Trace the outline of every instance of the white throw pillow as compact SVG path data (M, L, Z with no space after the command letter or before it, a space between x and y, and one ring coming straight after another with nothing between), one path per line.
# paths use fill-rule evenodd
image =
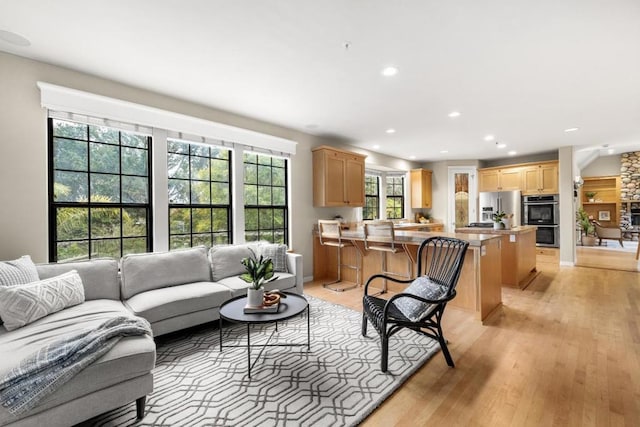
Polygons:
M0 262L0 286L13 286L33 282L39 280L38 272L35 265L28 254L15 260Z
M281 272L288 273L287 262L287 252L288 248L286 245L282 244L260 243L260 251L261 255L265 258L269 258L272 260L273 266L275 272Z
M76 270L72 270L56 277L30 283L11 286L0 286L0 315L3 319L5 328L10 331L24 326L50 314L57 312L65 308L85 302L84 288L80 277Z
M446 287L432 281L427 277L422 276L415 279L403 292L404 293L415 295L430 300L438 300L446 295ZM402 297L393 301L396 307L410 320L415 322L421 320L429 311L432 305L407 297Z

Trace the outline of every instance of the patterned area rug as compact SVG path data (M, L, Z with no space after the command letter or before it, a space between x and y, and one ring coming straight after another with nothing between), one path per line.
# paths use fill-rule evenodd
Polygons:
M102 415L91 421L90 425L102 426L350 426L358 424L434 354L440 349L438 343L413 331L403 330L390 339L389 373L380 372L380 340L370 324L367 337L361 337L361 313L307 296L310 303L311 337L311 351L304 347L267 347L254 367L251 380L247 375L247 356L245 348L225 348L220 353L218 328L211 325L185 334L159 338L157 364L154 373L154 391L147 398L147 414L140 423L136 423L134 403ZM279 325L279 332L270 342L306 342L306 318L304 314ZM223 345L246 343L246 325L224 325ZM251 333L252 345L266 339L273 326L255 326ZM260 352L256 348L251 357Z

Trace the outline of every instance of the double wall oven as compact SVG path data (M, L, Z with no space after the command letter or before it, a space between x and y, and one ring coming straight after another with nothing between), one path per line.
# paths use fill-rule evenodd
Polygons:
M536 237L536 242L538 246L559 247L559 195L540 195L538 196L524 196L522 209L523 213L523 225L533 225L537 226Z

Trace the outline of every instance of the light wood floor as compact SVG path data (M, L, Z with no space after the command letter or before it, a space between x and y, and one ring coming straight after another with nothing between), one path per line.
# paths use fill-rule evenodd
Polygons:
M449 307L445 313L444 330L457 368L447 366L441 353L437 354L363 422L362 426L604 426L615 425L640 426L640 277L638 273L577 267L560 267L556 265L539 263L540 275L524 290L503 288L503 306L484 327L468 313ZM319 283L304 284L306 293L360 310L362 289L336 293L323 289ZM398 350L391 339L390 358Z
M635 259L635 251L626 251L614 250L597 246L589 247L585 247L578 245L576 248L576 265L580 266L589 267L630 271L640 271L640 265L639 261ZM614 241L611 245L618 245Z

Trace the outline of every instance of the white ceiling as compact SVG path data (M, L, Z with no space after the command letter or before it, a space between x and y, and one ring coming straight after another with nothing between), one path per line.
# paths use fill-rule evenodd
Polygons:
M0 39L0 50L66 67L310 133L340 137L352 145L407 159L414 155L418 161L452 159L484 159L506 157L506 150L516 150L518 156L548 151L570 145L596 148L605 143L619 151L629 151L640 145L640 0L444 0L254 0L174 0L58 1L0 0L0 30L14 32L30 40L30 47L17 46ZM501 151L482 138L489 133L508 146ZM381 69L392 64L400 70L395 77L382 77ZM448 118L449 111L461 111L459 118ZM564 133L569 127L579 127L578 132ZM392 135L384 133L387 127L398 130Z

